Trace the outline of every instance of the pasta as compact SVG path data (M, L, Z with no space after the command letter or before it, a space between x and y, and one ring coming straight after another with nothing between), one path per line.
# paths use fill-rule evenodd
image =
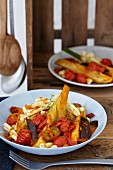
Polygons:
M78 144L79 143L83 142L89 139L90 137L96 129L98 125L98 121L93 121L93 123L90 119L95 115L93 114L86 114L86 107L78 103L71 103L68 99L68 95L70 88L66 85L65 84L61 93L53 96L50 99L41 97L37 98L34 102L34 103L24 105L23 108L21 108L13 106L10 108L11 113L8 117L6 122L5 122L3 126L5 131L7 131L7 139L19 144L38 148L50 148L65 147Z

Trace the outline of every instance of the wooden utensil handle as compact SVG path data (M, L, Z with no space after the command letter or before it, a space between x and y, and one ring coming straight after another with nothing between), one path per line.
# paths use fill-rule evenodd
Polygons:
M0 0L0 39L1 39L5 38L7 29L7 0Z

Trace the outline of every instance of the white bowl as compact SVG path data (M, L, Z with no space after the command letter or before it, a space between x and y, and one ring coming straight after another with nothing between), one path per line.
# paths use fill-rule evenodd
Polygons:
M40 155L54 155L61 154L76 150L84 146L93 140L102 132L106 125L107 119L106 113L104 109L98 102L91 98L87 96L74 92L69 92L68 99L70 102L79 103L82 105L85 105L87 109L87 113L94 113L95 115L96 116L91 119L93 120L98 120L98 126L96 130L89 140L85 142L75 145L66 147L56 148L37 148L20 145L7 140L7 139L2 136L2 132L3 134L5 132L3 128L4 121L5 123L7 119L7 118L10 113L9 109L12 105L13 106L23 107L23 105L28 104L34 102L35 99L42 96L43 97L51 98L51 94L60 94L61 90L49 89L42 89L40 90L34 90L25 92L8 98L1 102L0 103L0 139L1 139L8 144L18 149L26 152L29 153Z

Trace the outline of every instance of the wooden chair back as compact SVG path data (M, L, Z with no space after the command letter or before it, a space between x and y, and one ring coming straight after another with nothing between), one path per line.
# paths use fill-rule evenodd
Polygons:
M92 0L62 0L62 29L60 30L54 30L54 0L33 0L33 45L34 43L33 48L35 52L49 52L53 51L53 45L54 39L61 39L62 41L62 48L65 47L80 45L84 45L87 44L87 39L90 38L94 38L95 42L95 45L100 45L109 46L113 47L113 1L111 0L96 0L90 1ZM95 13L95 28L91 29L88 29L88 16L89 2L91 3L95 1L96 2Z
M32 76L31 72L32 70L33 60L32 53L47 52L54 52L54 40L57 39L61 39L62 43L62 47L60 48L67 47L83 45L86 45L88 39L94 39L94 44L97 45L113 47L113 0L61 0L62 6L62 21L61 19L62 24L62 28L60 29L54 29L54 4L55 0L26 0L26 10L27 32L27 36L28 64L28 72L29 76ZM88 28L88 20L89 2L90 4L95 1L95 8L94 13L95 17L94 28Z

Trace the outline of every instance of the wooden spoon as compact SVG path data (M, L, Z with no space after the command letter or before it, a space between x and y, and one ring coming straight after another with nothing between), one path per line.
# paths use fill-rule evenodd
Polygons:
M7 76L9 76L15 73L20 65L21 63L22 57L21 50L20 46L18 42L12 35L8 35L6 29L7 31L7 0L0 0L0 74Z

